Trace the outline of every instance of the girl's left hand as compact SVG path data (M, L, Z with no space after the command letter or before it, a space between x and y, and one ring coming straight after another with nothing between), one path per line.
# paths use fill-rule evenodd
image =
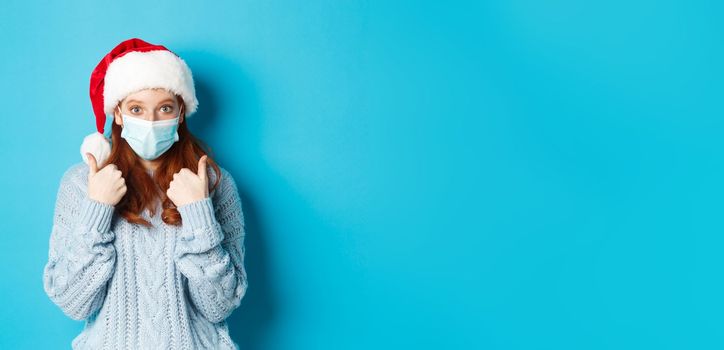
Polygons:
M193 172L187 168L183 168L178 172L173 175L173 180L169 183L169 188L166 192L169 199L178 207L208 197L208 182L206 169L207 161L207 155L203 155L199 160L198 167L198 173Z

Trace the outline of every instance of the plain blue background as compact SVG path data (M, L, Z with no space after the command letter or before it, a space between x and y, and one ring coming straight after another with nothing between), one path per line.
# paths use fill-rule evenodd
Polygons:
M42 281L57 185L64 170L81 160L78 146L95 125L88 95L89 74L101 57L121 41L133 36L164 45L186 59L194 73L200 102L198 114L189 120L192 131L208 143L239 184L247 222L248 295L229 320L233 338L246 349L724 349L723 204L722 35L722 6L713 1L506 1L450 2L402 1L115 1L37 2L4 0L0 6L0 93L2 100L0 135L0 213L0 347L4 349L67 348L83 324L65 317L43 292Z

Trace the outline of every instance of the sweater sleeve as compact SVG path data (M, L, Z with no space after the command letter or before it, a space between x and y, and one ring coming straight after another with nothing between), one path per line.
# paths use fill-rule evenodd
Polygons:
M116 251L113 242L115 235L110 229L114 206L96 201L87 197L87 192L81 188L82 182L68 170L62 178L57 194L52 229L50 234L48 260L44 267L43 281L45 293L66 315L75 320L85 319L100 309L105 299L107 283L115 272Z
M215 204L210 197L177 207L182 217L182 229L177 239L175 261L178 268L188 281L188 291L193 304L207 320L216 323L223 321L239 306L247 288L247 279L244 263L245 250L244 245L245 232L244 227L244 218L237 188L233 178L224 169L219 187Z

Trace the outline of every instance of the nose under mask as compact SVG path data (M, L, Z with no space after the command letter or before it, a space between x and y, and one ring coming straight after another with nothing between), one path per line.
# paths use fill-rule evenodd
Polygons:
M179 140L178 130L180 115L180 110L179 114L173 119L154 121L150 121L137 118L121 113L123 124L121 135L128 143L137 155L146 160L152 160L157 158L169 149L175 142Z

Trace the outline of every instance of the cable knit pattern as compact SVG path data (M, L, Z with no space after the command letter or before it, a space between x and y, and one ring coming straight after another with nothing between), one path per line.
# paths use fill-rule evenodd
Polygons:
M222 167L220 185L206 198L178 207L183 223L180 227L167 225L160 219L161 209L159 201L153 218L147 210L140 214L154 225L150 228L128 222L115 212L115 207L91 199L87 196L88 166L83 161L73 165L63 174L58 191L49 243L48 260L44 268L43 281L45 292L64 314L75 320L85 320L85 327L72 341L72 349L240 349L230 337L226 320L239 305L247 290L247 279L244 263L244 217L236 183L229 173ZM207 174L211 184L216 180L216 174L210 166Z

